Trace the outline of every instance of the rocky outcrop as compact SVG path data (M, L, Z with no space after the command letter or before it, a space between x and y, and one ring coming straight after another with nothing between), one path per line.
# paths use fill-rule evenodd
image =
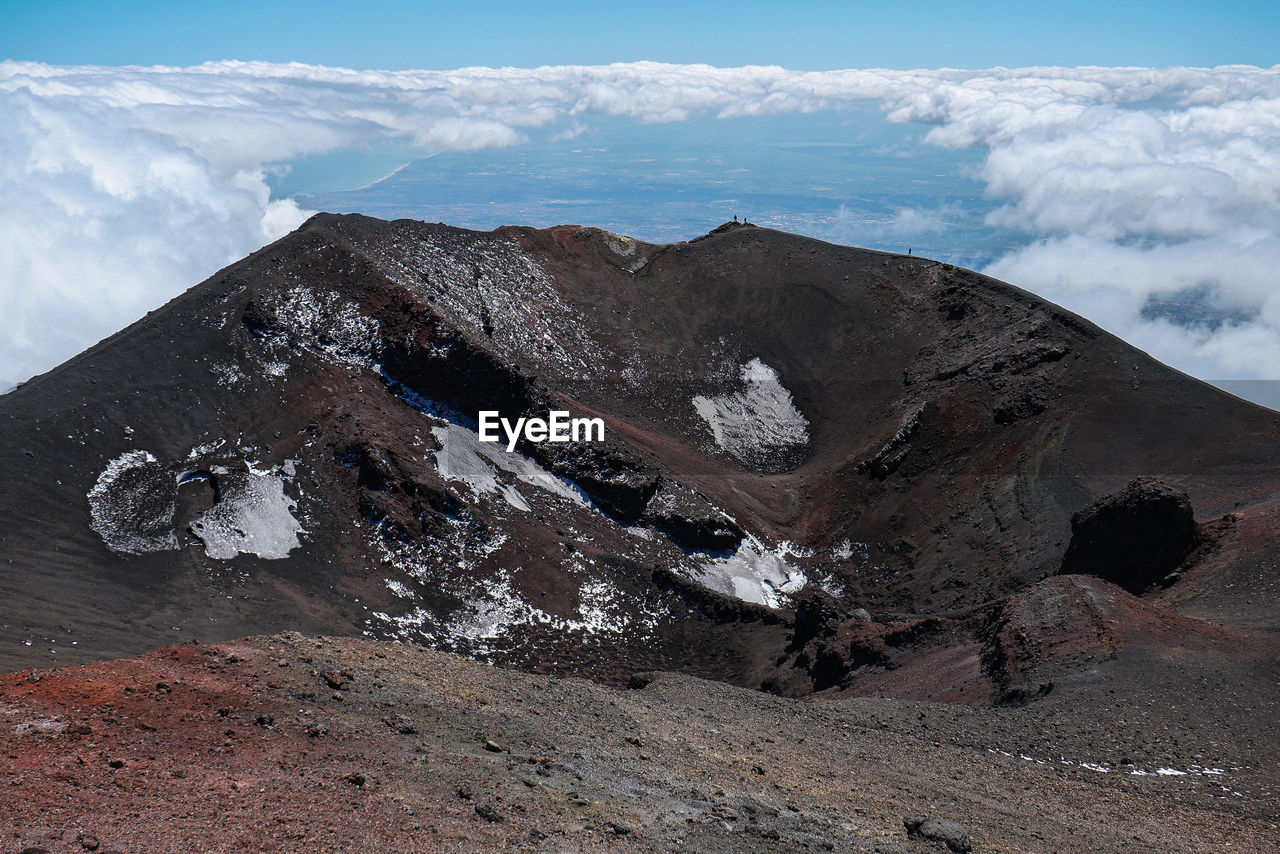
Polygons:
M735 522L698 493L669 478L664 478L646 506L640 520L641 524L653 527L665 534L684 549L710 552L737 549L745 534Z
M918 430L927 405L923 402L919 402L910 408L897 430L881 447L874 455L857 466L857 471L870 473L874 478L883 479L896 470L910 450L909 441Z
M1153 478L1138 478L1119 492L1104 498L1074 514L1071 521L1072 535L1060 573L1093 575L1112 582L1133 593L1139 593L1171 572L1185 559L1195 545L1195 521L1189 497L1185 492Z
M948 850L957 854L966 854L973 849L968 833L960 825L952 820L915 816L913 817L904 817L903 822L908 834L912 838L920 839L945 845Z

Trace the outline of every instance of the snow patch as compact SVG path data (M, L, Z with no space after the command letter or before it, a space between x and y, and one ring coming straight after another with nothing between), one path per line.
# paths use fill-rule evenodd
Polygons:
M92 529L98 533L109 548L123 554L140 554L178 549L178 542L174 528L176 509L176 486L168 469L146 450L130 450L109 462L87 494L90 509Z
M532 509L513 483L505 482L500 473L511 475L515 481L533 486L579 505L588 506L588 501L577 487L550 473L522 454L504 451L498 443L481 443L475 431L451 422L440 426L432 426L432 433L442 447L433 454L437 468L444 479L463 482L476 494L498 494L512 507L526 512Z
M1074 761L1064 757L1056 760L1060 765L1074 766L1100 774L1117 773L1126 773L1132 776L1149 777L1181 777L1185 776L1214 777L1225 775L1230 771L1245 770L1238 766L1228 769L1191 764L1184 769L1169 767L1160 767L1153 770L1147 770L1131 766L1115 766L1107 763L1090 761ZM1016 758L1042 765L1049 764L1050 760L1039 759L1025 754L1016 754L996 748L987 748L988 752L1012 758Z
M750 535L742 541L735 554L710 560L701 569L700 583L711 589L734 596L744 601L776 608L782 606L784 598L802 589L808 581L806 574L788 563L787 558L806 556L803 550L788 542L784 542L771 549L766 548L758 539Z
M270 342L281 347L298 346L332 362L338 362L354 367L366 367L378 353L380 345L378 321L364 315L357 304L331 292L320 291L301 285L295 285L286 290L269 292L263 299L262 307L270 322L270 328L262 333Z
M583 584L579 591L578 613L581 619L573 624L588 633L609 632L621 633L631 622L624 610L620 590L611 583L601 580L594 580Z
M207 555L213 559L228 560L242 553L250 553L266 559L279 559L287 557L291 550L301 545L297 535L304 530L292 514L297 502L284 492L284 475L276 470L260 471L247 462L245 473L229 472L223 479L221 500L191 523L190 529L204 544Z
M740 367L740 378L746 388L730 394L710 397L696 395L692 400L693 408L709 427L716 445L744 463L755 465L769 462L780 454L803 448L809 441L808 420L796 408L791 394L781 383L777 372L757 357Z
M513 629L524 626L542 626L564 633L576 632L588 634L624 632L633 622L624 609L621 592L611 583L601 580L588 581L579 590L578 619L563 618L549 613L527 602L511 587L509 572L501 569L495 578L482 580L475 597L451 616L445 628L452 640L463 641L475 653L485 654L493 651L493 643L502 639Z
M426 298L467 333L487 338L496 350L512 361L532 361L540 370L573 379L588 379L596 374L595 365L603 363L604 355L586 331L590 326L585 317L561 298L549 274L512 239L489 235L469 235L464 239L448 234L434 234L421 239L375 238L362 248L387 277L421 298Z
M219 385L229 389L236 390L248 381L248 377L238 365L232 362L226 363L215 363L210 367L210 371L215 377Z

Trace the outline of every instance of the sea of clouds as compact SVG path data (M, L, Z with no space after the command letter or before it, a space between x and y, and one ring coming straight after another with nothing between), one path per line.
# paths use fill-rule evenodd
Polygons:
M1026 234L1026 243L985 270L1076 310L1163 360L1201 377L1280 379L1280 68L1044 68L961 70L796 72L774 67L729 68L641 63L589 67L471 68L448 71L360 71L295 64L220 62L191 67L62 67L23 62L0 63L0 390L59 363L227 264L296 227L308 214L290 199L272 198L267 179L271 166L301 156L399 140L427 152L518 146L536 134L565 137L581 132L597 116L619 116L646 123L842 110L871 101L880 104L888 121L928 124L924 144L985 151L978 177L998 205L988 223ZM1187 326L1142 315L1149 296L1199 287L1234 320ZM945 227L934 214L907 210L897 225L901 233Z

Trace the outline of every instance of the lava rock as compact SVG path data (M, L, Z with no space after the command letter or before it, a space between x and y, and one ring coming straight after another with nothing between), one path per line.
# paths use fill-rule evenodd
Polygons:
M474 812L480 817L488 821L496 823L505 821L503 815L490 805L486 804L477 804L474 808Z
M794 646L799 647L816 637L834 634L837 624L848 617L846 610L832 595L818 585L808 584L794 597L795 613Z
M732 551L738 548L745 535L742 528L701 495L675 481L663 478L650 499L639 523L651 526L662 532L683 549L695 551Z
M956 854L967 854L972 851L972 844L968 834L960 824L950 820L915 816L902 818L909 837L944 844L948 849Z
M1119 492L1104 498L1074 514L1071 521L1072 536L1059 573L1092 575L1114 583L1136 595L1167 575L1183 561L1195 545L1195 524L1193 510L1187 494L1154 478L1137 478Z
M403 714L395 714L383 718L383 723L400 734L412 735L417 733L418 731L413 721Z
M326 672L321 674L323 679L330 688L336 690L348 690L348 684L353 676L348 672L343 672Z

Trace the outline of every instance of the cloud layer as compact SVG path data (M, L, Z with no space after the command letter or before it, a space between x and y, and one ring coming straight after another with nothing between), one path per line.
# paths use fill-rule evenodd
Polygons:
M533 135L572 137L603 115L659 124L702 116L735 117L842 110L867 101L881 104L889 121L929 123L928 145L986 150L979 178L1000 205L988 218L992 226L1024 232L1027 247L995 263L989 271L1078 310L1165 360L1205 377L1280 377L1280 304L1274 272L1280 263L1280 68L1152 69L1117 68L795 72L773 67L722 68L638 63L591 67L395 72L356 71L303 65L223 62L188 68L66 67L0 62L0 347L0 386L46 370L235 259L295 227L306 215L292 201L271 198L264 172L273 163L392 139L429 152L519 145ZM1233 322L1194 327L1143 318L1147 296L1209 284L1211 298L1235 313ZM906 209L889 231L899 232L945 227L945 218Z

